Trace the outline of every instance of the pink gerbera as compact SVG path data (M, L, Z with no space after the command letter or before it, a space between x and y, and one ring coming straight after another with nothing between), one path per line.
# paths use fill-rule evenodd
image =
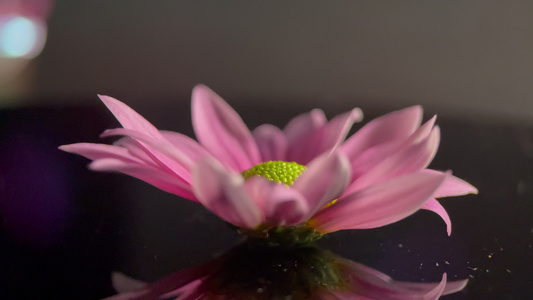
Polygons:
M237 113L221 98L207 87L200 85L194 88L192 95L192 109L193 125L198 142L180 133L159 130L124 103L107 96L99 97L124 127L105 131L102 136L123 135L114 145L83 143L60 146L62 150L82 155L93 160L89 168L99 171L118 171L140 179L166 191L202 204L221 218L253 236L267 237L289 231L299 239L302 231L306 239L312 233L317 235L344 229L376 228L401 220L422 208L437 212L446 223L450 234L451 224L447 213L435 198L477 193L473 186L447 172L426 169L436 153L440 139L440 132L433 118L421 125L422 109L418 105L387 114L368 123L348 139L344 140L353 123L362 119L362 113L358 108L337 116L328 122L322 111L317 109L294 118L282 130L267 123L250 132Z

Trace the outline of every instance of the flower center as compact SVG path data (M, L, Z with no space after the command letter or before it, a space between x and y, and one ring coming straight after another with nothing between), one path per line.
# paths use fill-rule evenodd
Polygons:
M306 167L295 162L275 161L270 161L261 163L241 173L245 179L247 179L253 176L259 176L264 177L271 181L282 183L290 187L298 177L306 168Z
M248 235L249 239L255 241L255 243L271 247L276 246L295 247L299 247L307 245L321 238L324 235L312 227L311 228L307 222L293 226L279 226L276 224L263 224L258 227L253 229L240 228L236 229L242 234ZM294 162L278 161L268 161L257 165L241 173L246 180L254 176L260 176L266 178L271 181L284 184L288 187L294 184L294 182L307 167ZM330 204L334 204L335 200Z

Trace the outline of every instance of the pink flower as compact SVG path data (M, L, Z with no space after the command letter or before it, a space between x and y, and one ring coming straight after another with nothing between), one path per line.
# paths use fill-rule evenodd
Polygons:
M469 280L447 282L447 275L443 274L440 283L419 283L395 281L387 275L364 265L338 256L316 247L286 248L277 247L269 248L256 247L245 244L235 248L221 257L201 265L176 272L158 281L149 284L131 279L120 273L114 273L112 277L114 287L120 293L105 300L175 299L179 300L200 299L209 300L244 299L256 300L279 299L351 300L356 299L373 299L380 300L437 299L442 295L446 295L462 290Z
M202 204L221 218L251 234L269 235L272 231L290 227L308 229L320 234L345 229L356 229L380 227L405 218L421 208L433 211L442 217L451 233L451 223L444 209L435 198L477 193L474 187L449 173L426 169L437 151L440 138L440 132L434 117L421 126L422 110L418 105L388 114L370 122L344 142L345 138L353 123L363 118L359 108L337 116L328 122L322 111L317 109L293 118L283 130L267 123L250 132L236 112L223 100L207 87L200 85L194 88L192 96L192 110L193 124L198 142L180 133L159 130L124 103L107 96L99 97L124 127L105 131L101 136L124 135L113 145L83 143L60 146L62 150L82 155L93 160L89 168L99 171L118 171L143 180L163 190Z

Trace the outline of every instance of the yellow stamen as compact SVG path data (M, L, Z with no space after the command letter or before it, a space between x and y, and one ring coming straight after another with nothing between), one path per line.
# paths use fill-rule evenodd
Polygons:
M269 161L257 165L241 173L245 179L247 179L253 176L259 176L264 177L271 181L282 183L290 187L298 177L306 168L306 167L295 162L275 161Z

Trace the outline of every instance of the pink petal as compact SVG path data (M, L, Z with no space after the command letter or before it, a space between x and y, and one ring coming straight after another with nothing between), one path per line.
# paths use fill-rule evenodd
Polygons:
M104 299L107 300L144 300L159 299L164 295L174 292L179 289L182 289L186 286L215 272L219 267L220 261L214 260L204 264L176 272L153 283L148 284L135 291L121 294ZM194 285L188 287L194 289Z
M306 164L323 153L332 151L344 140L354 122L361 120L363 116L362 111L357 108L345 113L337 116L327 123L324 115L321 110L315 110L307 114L302 115L292 120L287 126L285 130L289 144L288 157L287 161L295 161L301 164Z
M426 294L424 298L430 300L438 300L443 293L445 289L446 285L447 277L445 272L442 276L442 279L440 283L428 293Z
M331 232L344 229L361 229L381 227L398 221L416 212L436 191L446 178L448 174L429 174L421 172L405 175L376 185L372 185L362 190L339 199L337 203L318 212L313 218L313 223L320 232Z
M289 144L287 155L287 161L293 161L305 165L314 158L315 151L312 146L319 145L320 141L320 131L327 121L327 120L322 110L318 109L313 109L311 112L297 116L290 121L283 130Z
M437 198L455 196L465 195L470 194L477 194L478 190L473 186L467 182L457 177L453 176L449 176L445 182L441 185L433 197ZM423 172L432 173L443 173L438 171L427 169Z
M202 291L201 287L203 283L210 275L206 276L198 279L174 290L163 295L161 295L160 299L169 299L174 297L178 297L174 299L178 300L189 299L188 297L199 291ZM197 298L192 298L195 299Z
M296 179L292 188L298 191L307 199L309 207L309 218L317 211L330 202L334 200L344 192L349 182L350 176L350 170L348 162L345 156L337 151L331 154L324 154L313 160L304 172Z
M206 156L210 156L210 153L193 139L183 134L177 132L167 131L161 131L161 133L173 146L181 150L191 161L196 162L206 157Z
M402 140L413 133L420 124L422 116L422 108L419 106L414 106L387 114L379 118L374 119L359 130L343 144L342 148L344 153L348 156L349 160L351 161L368 148L395 140Z
M205 289L200 287L202 285L200 285L195 288L191 289L190 289L186 291L177 297L175 300L211 300L211 298L213 297L209 296L207 299L203 296L206 296L206 291ZM218 300L216 299L212 299L213 300Z
M315 109L308 113L301 114L295 117L287 124L283 130L286 136L289 141L294 141L299 140L306 136L311 135L315 131L319 129L326 124L327 120L325 116L323 111L319 109Z
M331 151L344 141L354 122L360 122L363 117L363 113L359 108L355 108L350 111L343 114L339 115L334 118L329 122L317 133L320 134L320 140L319 144L315 144L311 149L313 149L316 151L312 155L313 158L325 152Z
M293 225L299 224L306 220L309 213L309 208L306 199L297 191L277 182L272 182L258 176L255 176L246 180L245 185L246 190L249 196L255 200L259 207L265 213L265 218L264 223L268 225L278 226Z
M156 161L155 161L147 154L145 150L137 141L132 138L126 136L115 141L113 144L127 149L128 152L133 156L141 160L147 164L157 167L159 167L159 166Z
M446 287L446 274L444 273L440 283L418 283L395 281L389 276L376 270L356 262L350 261L345 259L339 258L339 260L344 267L345 276L348 278L347 287L348 291L341 291L334 293L342 299L369 299L392 300L438 299ZM352 298L348 297L350 294Z
M265 124L258 127L253 131L253 135L258 146L261 156L261 161L285 161L288 144L287 140L284 134L280 129L275 126L269 124Z
M403 142L403 140L395 140L390 142L377 145L368 149L364 151L355 158L349 162L352 168L352 180L354 181L361 176L378 165L380 163L395 153L400 146Z
M98 95L102 101L114 115L124 128L132 131L136 131L146 136L155 141L165 141L164 137L160 133L157 128L128 106L120 101L108 96ZM140 146L144 149L147 154L163 168L167 168L168 170L173 171L180 168L179 164L176 161L157 151L154 151L151 147L140 142Z
M420 142L402 147L396 152L378 164L372 169L363 174L353 182L347 190L346 194L352 193L368 186L406 174L412 173L424 169L431 161L434 157L437 151L440 139L440 131L437 126L431 131L430 135Z
M109 145L102 144L84 143L75 143L77 144L64 145L60 146L59 149L70 153L74 153L85 157L89 159L94 160L105 158L111 158L123 160L123 161L133 163L143 163L142 161L135 157L130 154L127 149L121 147Z
M160 139L162 137L157 128L139 114L122 102L109 96L99 95L99 97L102 101L113 114L122 125L125 128L134 130L156 139Z
M395 153L403 151L427 138L432 131L436 119L436 115L420 127L413 133L404 139L396 139L373 146L364 150L354 157L353 153L350 162L352 168L352 180L357 180L358 178L372 169ZM438 142L437 144L434 146L438 146Z
M205 159L199 162L193 173L193 188L196 196L203 205L224 220L237 226L252 229L258 226L264 218L258 206L254 201L247 193L244 187L244 178L239 174L225 169L216 161L212 159Z
M201 265L178 271L155 282L150 284L148 287L152 295L156 295L160 296L174 291L183 287L187 284L191 283L199 279L201 279L211 274L216 271L220 268L220 260L212 260Z
M258 148L250 132L238 114L221 98L207 87L202 85L198 85L193 89L192 102L192 116L194 129L197 137L201 144L223 163L230 166L236 171L240 172L248 169L260 162L260 156Z
M434 212L439 215L446 224L447 228L447 232L450 237L451 233L451 221L448 214L444 208L436 199L432 198L425 203L424 204L421 208L422 209L428 210Z
M446 277L446 281L441 278L441 283L429 283L407 282L398 282L402 289L416 291L430 291L426 295L426 297L431 296L432 290L434 291L436 290L438 291L442 289L442 285L444 288L441 295L446 295L454 293L462 290L468 284L468 279L452 281L451 282L447 280L447 275L445 272L442 277ZM433 296L436 294L433 292Z
M464 289L468 283L469 280L467 279L463 279L465 280L460 280L448 282L447 281L446 286L442 294L442 295L446 295L450 294L455 293Z
M267 211L267 216L264 223L279 226L288 226L297 225L305 221L309 210L304 198L298 193L292 190L281 187L273 191L272 199L270 202L274 203Z
M165 139L156 140L140 132L134 130L122 128L106 129L101 135L101 137L105 137L117 135L125 135L139 141L143 145L139 144L142 149L152 149L149 151L145 150L145 152L151 159L155 161L160 168L168 172L173 173L184 179L185 181L190 182L190 178L191 176L190 171L194 163L191 157L181 149L173 145ZM168 165L161 164L159 158L161 158L165 156L165 161L172 161L173 165L169 168Z
M428 137L431 133L435 126L435 124L437 116L435 114L434 116L423 124L412 134L406 139L404 140L403 147L406 147L414 143L417 143Z
M109 158L104 159L99 159L92 162L89 166L90 169L97 171L113 171L120 172L144 181L162 190L194 201L197 201L195 196L192 193L190 186L180 178L167 173L151 166L125 162L121 160Z

